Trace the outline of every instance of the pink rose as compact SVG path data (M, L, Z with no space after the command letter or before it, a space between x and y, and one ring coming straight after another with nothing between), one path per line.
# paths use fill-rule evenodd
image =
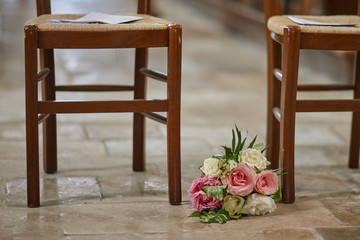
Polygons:
M228 186L227 192L233 195L240 196L245 196L250 194L253 190L255 185L256 179L256 174L254 170L250 167L247 165L243 163L239 163L238 167L231 172L227 178L223 180L223 184L227 184Z
M194 211L200 211L208 209L214 209L222 205L223 201L220 201L216 199L213 197L207 197L206 193L202 191L200 191L195 194L188 197L190 197L190 202Z
M207 209L214 209L221 205L222 203L223 202L218 200L213 197L207 197L206 193L201 190L201 187L206 186L220 186L222 185L221 181L214 179L210 179L206 177L202 177L204 178L195 179L192 183L192 185L188 191L189 195L190 202L194 211L201 211Z
M211 179L206 177L202 177L204 178L201 178L193 180L192 185L189 190L189 195L192 194L194 194L200 191L201 191L201 187L206 186L220 186L222 185L221 181L215 179Z
M257 175L256 183L255 186L255 190L259 193L265 195L271 195L276 193L278 189L278 177L276 173L270 170L265 170Z

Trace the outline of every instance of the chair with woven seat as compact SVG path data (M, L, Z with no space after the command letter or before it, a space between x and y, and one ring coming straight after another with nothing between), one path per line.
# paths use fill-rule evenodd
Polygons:
M182 30L180 25L161 18L150 16L150 0L138 0L138 10L136 15L144 18L135 22L120 24L76 24L50 23L48 19L75 19L83 15L51 15L50 0L37 0L37 17L26 22L24 28L25 36L26 126L27 172L27 195L29 207L40 207L39 170L39 144L38 127L39 123L43 123L43 148L44 172L49 173L56 173L57 166L56 114L71 113L99 113L134 112L133 133L133 171L145 171L145 116L167 125L168 171L169 203L174 204L181 204L180 132L181 54ZM55 84L54 59L54 49L106 49L135 48L135 76L134 85L72 85L60 86ZM56 100L55 91L130 91L134 91L134 100L126 100L96 101L90 100L82 101ZM167 48L167 75L147 68L148 54L148 48L157 47ZM148 77L167 83L167 99L146 99L146 81ZM38 100L38 83L42 83L42 99ZM166 117L158 112L167 112ZM40 72L37 66L40 61Z
M272 168L284 168L282 196L285 203L291 203L295 201L294 162L295 118L296 112L352 112L352 124L349 161L349 168L359 168L360 121L360 16L297 16L297 17L320 22L329 22L347 24L359 24L354 27L313 26L301 25L294 23L285 15L281 15L280 0L264 0L265 12L267 27L268 85L267 143L267 157L272 163ZM350 84L323 85L319 84L303 85L298 83L299 58L301 49L322 50L333 50L356 51L356 57L354 82ZM297 99L297 91L333 91L336 90L350 90L354 92L353 99L313 99L309 100Z

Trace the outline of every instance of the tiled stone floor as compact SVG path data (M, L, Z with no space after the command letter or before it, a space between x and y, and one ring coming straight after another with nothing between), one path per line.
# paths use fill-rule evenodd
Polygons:
M0 239L215 239L233 238L242 239L360 239L360 171L347 169L350 114L299 114L297 120L296 145L296 203L291 205L278 204L278 209L274 214L263 217L248 217L222 225L215 224L209 225L199 223L197 218L186 218L191 211L186 192L193 179L199 176L198 168L205 157L219 153L221 145L230 143L231 129L235 123L252 136L258 133L260 141L264 141L266 104L265 47L236 34L229 32L216 22L179 1L171 0L155 0L159 15L183 24L182 164L183 204L179 206L170 206L167 201L165 128L148 120L147 173L134 173L131 169L131 114L69 115L59 117L59 172L52 175L42 174L41 187L42 208L30 209L26 208L25 167L24 95L23 49L23 22L35 14L35 1L21 0L0 0L0 223ZM57 51L56 57L59 82L80 83L87 81L93 82L99 78L110 83L131 81L132 71L128 69L133 64L132 50L118 51L63 51ZM70 1L54 1L53 5L60 8L60 12L67 8L113 12L130 12L135 1L128 0L112 1L99 7L92 1L68 0ZM315 79L321 82L333 80L306 69L300 69L304 81ZM162 70L164 50L151 50L153 58L150 65ZM156 83L150 83L150 96L161 95L164 89ZM58 94L59 98L83 98L83 94ZM101 73L94 73L89 70L101 67ZM90 94L91 99L99 99L100 95ZM349 94L339 94L338 97L349 97ZM110 94L109 98L116 98L118 94ZM124 94L125 98L132 95Z

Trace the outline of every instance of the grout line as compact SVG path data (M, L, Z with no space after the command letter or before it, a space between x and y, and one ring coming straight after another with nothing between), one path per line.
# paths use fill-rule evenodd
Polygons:
M317 232L315 228L309 228L308 230L312 233L316 240L324 240L324 238Z

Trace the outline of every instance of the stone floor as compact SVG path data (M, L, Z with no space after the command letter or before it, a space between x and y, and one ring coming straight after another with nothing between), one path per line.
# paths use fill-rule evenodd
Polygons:
M182 142L182 166L183 204L179 206L169 206L167 196L166 151L166 128L148 120L147 170L144 174L131 171L131 114L62 115L58 118L59 136L59 172L52 175L41 174L41 208L33 209L26 208L23 45L23 24L25 20L35 15L35 1L21 0L0 0L0 223L0 239L72 239L221 239L226 238L249 239L360 239L360 171L347 169L350 114L299 114L297 118L296 141L296 203L289 205L278 203L276 213L262 217L248 217L222 225L216 224L202 224L195 218L187 218L191 211L186 191L194 178L199 177L198 167L202 164L203 159L221 151L220 145L230 144L231 130L235 123L251 136L258 134L260 141L264 141L266 112L266 65L265 46L228 31L223 26L179 1L171 0L155 0L157 14L183 25ZM133 63L132 50L114 51L71 51L61 50L56 53L57 78L59 83L75 83L94 82L101 77L102 81L112 83L116 81L129 82L133 73L129 70ZM52 1L60 12L68 8L111 12L131 12L135 1L128 0L110 1L99 8L93 0ZM151 66L163 71L165 51L158 49L151 51ZM307 69L301 69L302 81L316 80L320 82L334 81ZM156 83L149 83L149 96L164 96L164 88ZM57 96L62 99L83 98L85 94L63 93ZM88 98L99 99L104 95L89 94ZM347 93L335 95L342 98L352 96ZM118 94L107 94L105 98L116 98ZM100 73L90 72L95 67L100 67ZM130 93L121 95L126 98L131 97ZM300 97L312 97L312 93Z

